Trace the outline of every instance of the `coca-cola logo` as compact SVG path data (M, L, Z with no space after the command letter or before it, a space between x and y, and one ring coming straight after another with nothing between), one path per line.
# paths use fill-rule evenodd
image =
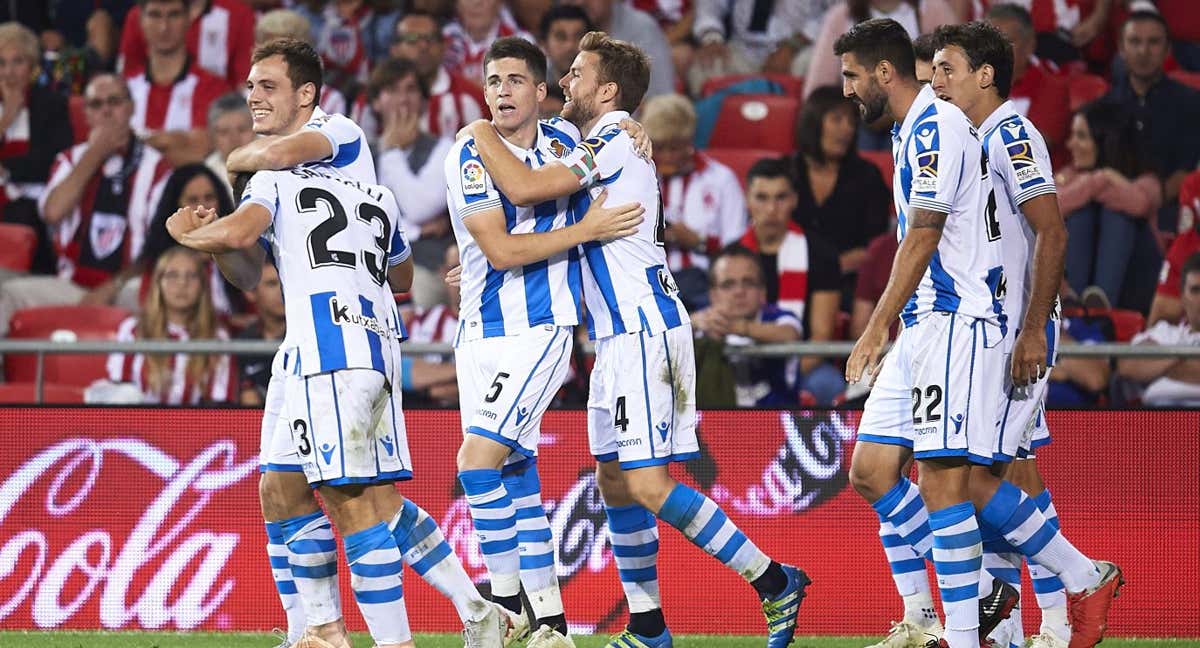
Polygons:
M855 437L854 429L846 424L838 412L792 412L780 411L779 418L784 434L784 442L772 460L764 467L760 481L747 487L744 493L735 495L719 482L713 486L711 494L716 502L729 505L738 514L763 517L794 514L816 506L838 494L848 483L848 474L845 468L845 446Z
M68 621L86 605L98 599L100 624L106 628L122 628L134 621L143 628L175 627L183 630L197 627L219 609L234 588L235 577L224 569L240 540L240 534L189 528L215 497L255 471L257 459L239 459L234 441L218 440L184 463L145 441L131 438L103 439L71 438L41 450L13 472L0 486L0 528L6 528L13 509L23 508L16 520L36 520L34 527L17 530L0 545L0 619L8 618L29 602L32 620L39 627L57 627ZM117 503L93 495L99 485L111 483L144 493L146 483L153 484L153 496L129 531L103 528L131 518L105 515ZM90 529L62 544L62 529ZM129 474L130 464L144 469L150 475ZM31 515L25 507L41 508ZM33 499L44 490L42 502Z

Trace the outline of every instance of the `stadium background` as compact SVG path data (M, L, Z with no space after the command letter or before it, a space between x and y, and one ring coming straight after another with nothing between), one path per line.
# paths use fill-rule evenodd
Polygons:
M265 630L284 623L263 553L265 539L256 496L259 411L239 409L4 408L0 424L0 628ZM848 486L847 473L858 411L703 411L701 422L703 457L676 469L679 476L715 499L768 553L802 566L815 580L801 613L801 634L859 634L876 632L901 611L879 543L875 515ZM1191 595L1200 572L1200 411L1090 411L1051 411L1049 421L1057 441L1043 453L1041 464L1067 533L1087 554L1114 560L1123 566L1128 583L1115 605L1109 636L1200 637L1200 599ZM575 628L605 633L618 630L626 614L605 534L603 510L592 478L582 411L552 411L545 419L540 467L545 500L556 533L566 608ZM762 619L752 592L735 574L715 566L677 534L663 533L660 570L667 619L675 633L761 633ZM406 412L417 478L400 488L436 516L473 576L484 574L464 504L456 487L452 447L457 443L458 413L437 410ZM449 604L408 571L405 593L414 630L455 631L460 625ZM342 595L350 627L363 628L347 588ZM1027 632L1035 631L1038 614L1027 582Z

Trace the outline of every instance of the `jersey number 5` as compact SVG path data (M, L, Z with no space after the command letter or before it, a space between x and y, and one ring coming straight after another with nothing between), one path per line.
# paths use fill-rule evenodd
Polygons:
M319 201L326 205L328 217L311 230L308 240L310 262L313 268L329 265L356 268L357 256L353 251L330 249L328 240L350 226L345 209L335 195L324 189L315 187L304 187L297 195L298 210L303 214L317 212ZM364 265L377 285L383 286L387 277L387 255L391 234L390 227L385 213L379 206L369 203L360 203L356 210L357 220L372 227L377 223L382 234L375 236L376 251L365 249L361 252Z

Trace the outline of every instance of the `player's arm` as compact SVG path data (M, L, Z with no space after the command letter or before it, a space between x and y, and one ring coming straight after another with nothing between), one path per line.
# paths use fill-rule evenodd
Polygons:
M263 136L231 152L226 161L227 170L231 173L267 170L280 170L306 163L326 159L334 154L333 145L328 137L320 131L312 128L302 128L297 132L281 136Z
M868 321L866 328L847 362L846 373L847 381L853 383L859 381L868 368L874 369L878 362L882 348L887 339L889 326L899 315L905 304L916 290L940 241L948 214L924 208L914 208L907 222L907 231L898 248L887 285Z
M401 293L407 292L411 289L414 272L413 262L411 256L400 263L389 267L387 275L389 285L394 292Z
M1052 312L1064 271L1067 240L1067 231L1054 193L1043 193L1021 203L1020 208L1035 234L1035 242L1032 260L1031 295L1012 356L1012 377L1015 385L1028 385L1045 375L1047 342L1045 332L1046 323Z
M189 207L180 208L167 221L168 231L179 243L187 247L212 254L223 254L241 251L253 247L258 247L257 242L260 236L266 231L272 220L272 215L266 207L254 201L246 201L232 214L224 218L216 219L215 217L201 221L198 226L192 227L196 213Z
M543 260L589 241L615 239L633 234L643 220L644 208L636 202L610 208L604 207L605 192L592 202L583 219L569 226L538 233L513 234L508 231L502 209L490 208L464 217L463 222L492 266L499 271Z
M532 169L512 154L490 122L479 120L469 126L467 134L474 137L474 141L485 168L502 193L514 204L525 206L570 195L580 189L580 178L566 166L556 162L547 164L537 169Z
M212 255L222 275L232 284L239 289L245 291L250 291L256 286L261 277L262 268L266 255L265 249L260 245L254 245L248 248Z

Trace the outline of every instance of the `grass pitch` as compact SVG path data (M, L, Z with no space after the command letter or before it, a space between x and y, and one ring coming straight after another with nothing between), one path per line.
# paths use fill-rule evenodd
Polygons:
M211 633L71 631L34 632L16 631L0 631L0 648L275 648L280 641L269 634L237 633ZM693 635L675 637L676 648L761 648L765 642L764 637L746 636L714 636ZM799 636L791 648L860 648L879 639L862 637L831 637ZM1200 648L1200 639L1145 640L1141 639L1108 639L1102 644L1103 648ZM461 648L463 642L459 636L450 634L417 634L416 641L418 648ZM608 636L575 636L577 648L603 648ZM367 635L356 633L353 638L355 646L370 647L372 643Z

